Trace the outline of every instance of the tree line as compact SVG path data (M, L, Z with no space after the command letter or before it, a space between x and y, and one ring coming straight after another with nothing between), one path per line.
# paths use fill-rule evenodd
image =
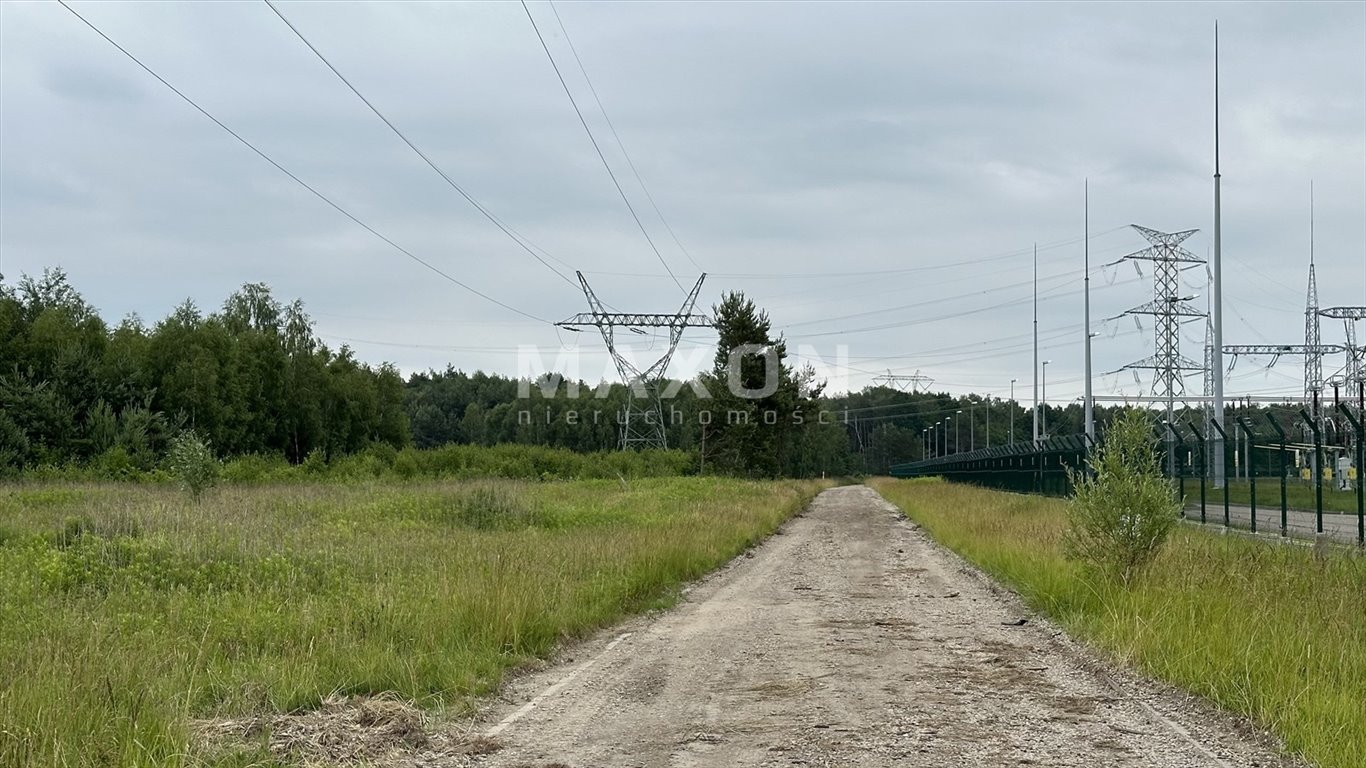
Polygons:
M318 340L301 301L281 304L264 284L247 284L227 298L218 312L205 312L187 300L150 328L134 315L111 328L74 288L59 268L37 277L23 276L13 287L0 282L0 467L17 468L94 461L146 470L160 463L172 436L191 428L223 456L262 453L282 454L297 463L316 451L336 457L378 442L400 447L410 440L402 377L391 365L373 367L358 361L349 349L332 350Z
M538 445L587 452L616 450L628 391L620 384L569 382L552 373L533 381L451 367L402 376L392 365L363 364L346 345L334 351L319 339L301 301L280 302L263 283L248 283L229 296L217 311L205 312L187 300L150 328L134 315L110 327L59 269L9 285L0 278L0 471L74 463L144 471L159 465L173 436L192 428L219 456L278 455L293 463L336 460L374 445L426 449L449 445ZM1032 438L1032 415L1026 404L986 396L907 392L879 385L829 396L810 368L794 368L766 313L740 293L729 293L712 309L719 341L712 367L693 380L665 382L664 427L669 447L696 456L696 470L753 476L806 476L886 473L892 464ZM1083 430L1081 406L1046 408L1048 434L1077 434ZM1102 427L1118 409L1096 408Z

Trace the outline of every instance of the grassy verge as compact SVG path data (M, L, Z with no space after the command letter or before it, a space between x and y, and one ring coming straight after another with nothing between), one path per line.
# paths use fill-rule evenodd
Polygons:
M669 602L681 583L701 576L773 531L820 487L816 482L749 482L710 477L523 484L509 481L431 482L402 485L292 485L225 487L195 504L170 488L145 485L22 485L0 488L0 766L105 766L274 765L264 748L234 755L198 753L186 730L190 719L315 708L327 695L389 692L428 707L458 708L497 685L506 670L549 652L560 640L582 635L631 613Z
M1017 590L1033 606L1069 630L1121 660L1244 714L1282 736L1289 748L1325 768L1357 768L1366 763L1366 616L1361 603L1366 591L1366 559L1347 551L1321 551L1179 528L1149 574L1130 592L1089 583L1076 565L1062 558L1060 544L1065 524L1064 502L924 480L876 479L869 483L943 543Z

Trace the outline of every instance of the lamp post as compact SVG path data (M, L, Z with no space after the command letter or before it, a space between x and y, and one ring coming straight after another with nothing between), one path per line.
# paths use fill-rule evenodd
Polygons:
M959 418L954 421L955 439L954 453L956 454L960 452L960 428L962 409L958 409L955 413Z
M1043 360L1042 365L1041 382L1042 394L1040 419L1041 423L1041 437L1046 440L1048 436L1046 422L1046 411L1047 407L1046 388L1046 373L1047 365L1051 363L1051 360Z
M975 403L969 406L969 421L970 443L970 452L975 451Z
M939 456L947 456L947 430L948 416L939 422L940 430L940 434L941 448L939 452Z
M1013 377L1010 381L1010 416L1009 439L1009 444L1013 445L1014 439L1014 418L1016 405L1015 401L1014 386L1019 379Z
M927 428L922 428L922 460L930 458L929 453L929 448L927 436Z

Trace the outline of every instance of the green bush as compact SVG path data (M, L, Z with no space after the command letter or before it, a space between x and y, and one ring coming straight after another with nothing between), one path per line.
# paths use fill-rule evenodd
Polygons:
M398 450L391 445L384 443L371 443L361 454L381 465L386 469L391 468L395 463L399 454Z
M254 483L287 478L292 468L284 457L279 455L248 454L231 459L224 464L222 475L226 481L238 483Z
M172 440L168 458L169 468L184 490L197 501L204 492L216 484L221 470L220 463L214 454L207 440L200 437L192 430L186 430Z
M139 470L131 454L122 446L115 446L106 450L97 456L94 462L94 471L103 478L115 480L132 479L139 475Z
M311 475L322 475L328 468L325 451L321 448L315 448L310 451L301 465L304 472Z
M1152 440L1152 426L1147 417L1139 411L1129 411L1113 423L1103 443L1088 463L1089 471L1069 471L1076 492L1068 505L1068 526L1064 540L1065 551L1069 557L1084 563L1095 571L1129 585L1151 564L1175 525L1180 507L1160 469L1158 456Z

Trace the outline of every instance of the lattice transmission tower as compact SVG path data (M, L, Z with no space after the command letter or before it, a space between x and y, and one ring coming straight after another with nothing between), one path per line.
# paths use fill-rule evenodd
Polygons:
M1199 230L1195 229L1172 233L1165 233L1137 225L1130 225L1150 242L1149 247L1123 257L1120 261L1152 261L1154 274L1154 297L1152 301L1128 310L1125 315L1151 315L1154 319L1155 345L1153 355L1125 366L1124 369L1150 369L1154 371L1152 394L1165 401L1167 419L1171 420L1175 402L1185 391L1184 377L1187 373L1206 370L1205 366L1180 354L1180 325L1184 318L1206 317L1207 313L1188 303L1192 297L1182 297L1179 292L1179 274L1184 265L1203 264L1204 260L1182 248L1180 244Z
M693 311L706 275L701 274L677 313L635 313L609 312L593 291L581 272L575 272L590 308L589 312L577 314L555 325L578 332L588 327L597 327L627 390L627 399L622 416L619 421L621 429L620 448L624 450L642 448L667 448L667 443L661 393L664 375L685 329L689 327L711 327L711 318ZM622 327L641 335L643 328L666 328L669 334L667 350L648 366L640 367L617 345L614 331Z
M1311 255L1309 268L1305 316L1305 327L1304 398L1310 408L1317 409L1316 395L1322 394L1323 386L1322 360L1324 352L1321 342L1321 332L1319 316L1319 303L1311 241ZM1312 414L1317 417L1317 413Z
M1355 341L1355 320L1366 319L1366 307L1319 307L1315 268L1311 254L1306 299L1304 344L1281 345L1269 344L1247 345L1227 345L1223 347L1224 353L1234 356L1229 366L1231 370L1239 355L1271 356L1273 365L1280 356L1304 356L1304 403L1312 410L1321 402L1326 382L1323 372L1323 359L1326 355L1346 353L1346 363L1342 383L1347 384L1350 391L1366 374L1366 353ZM1346 344L1322 343L1321 317L1344 320L1346 336Z
M905 392L917 393L921 391L922 384L926 389L935 382L931 377L921 374L919 370L912 374L892 374L889 368L886 374L878 375L872 379L875 383Z
M1366 320L1366 307L1341 306L1324 308L1319 311L1319 316L1344 321L1346 362L1344 369L1343 382L1349 392L1355 392L1366 380L1366 345L1358 346L1355 321Z

